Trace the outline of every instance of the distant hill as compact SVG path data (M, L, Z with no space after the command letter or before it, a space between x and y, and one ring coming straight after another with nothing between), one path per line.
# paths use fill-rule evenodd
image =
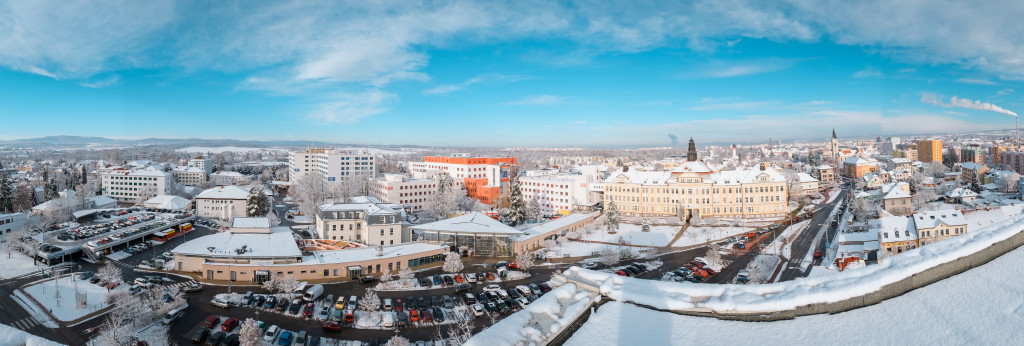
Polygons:
M146 146L150 145L187 147L188 146L197 146L216 147L223 146L246 147L303 147L311 144L344 147L365 147L388 148L402 147L407 148L423 148L423 146L407 145L368 145L362 144L328 143L321 141L295 140L275 140L259 141L226 139L170 138L149 138L134 140L125 140L95 137L58 135L34 138L7 140L0 140L0 146L35 147L112 146Z

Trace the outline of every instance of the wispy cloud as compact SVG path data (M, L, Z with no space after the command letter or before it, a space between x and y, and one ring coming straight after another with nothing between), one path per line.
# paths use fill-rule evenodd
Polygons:
M81 86L91 88L103 88L117 84L119 81L119 76L113 75L109 77L91 81L88 81L77 83Z
M833 101L821 100L815 100L811 101L805 102L798 104L798 106L813 106L830 105L835 103Z
M795 59L770 58L768 59L762 59L754 61L730 62L714 62L703 71L702 75L707 77L724 78L744 76L778 71L790 68L798 61Z
M996 94L998 96L1002 96L1010 94L1014 92L1014 89L1010 88L1009 88L998 91Z
M962 83L970 84L987 85L995 85L996 83L992 81L986 79L970 78L960 78L955 81Z
M565 103L565 97L552 95L533 95L531 96L527 96L520 99L503 102L501 104L510 105L539 105L548 104Z
M384 92L378 89L369 89L362 92L354 93L339 93L334 95L333 99L320 104L319 108L310 114L310 117L316 119L331 123L349 124L359 122L361 119L386 112L389 108L384 106L385 102L398 98L395 94Z
M990 111L1018 117L1016 113L990 103L972 100L964 98L959 98L955 95L950 98L950 102L948 103L943 102L941 98L936 95L927 93L922 95L921 102L948 108L954 107L959 108L979 110Z
M576 121L571 122L571 124L576 125L586 125L588 121L578 120Z
M683 109L690 111L707 111L728 110L751 109L778 106L783 103L780 101L744 101L739 98L716 99L714 98L703 98L695 105Z
M445 94L464 89L472 84L485 83L507 83L530 79L534 79L531 76L515 74L481 74L458 84L450 84L440 85L424 90L424 94Z
M854 78L880 78L884 77L883 73L872 67L869 67L862 70L856 72L851 76Z

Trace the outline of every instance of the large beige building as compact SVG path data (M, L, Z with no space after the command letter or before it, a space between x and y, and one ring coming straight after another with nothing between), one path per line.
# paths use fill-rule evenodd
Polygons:
M374 196L381 201L388 203L397 204L409 208L411 212L418 212L425 209L429 200L437 191L437 186L438 182L436 174L432 175L430 174L417 172L411 177L399 174L383 174L374 180L374 188L371 192Z
M411 234L404 220L404 214L400 207L383 203L373 197L353 197L349 203L334 203L318 205L315 216L317 233L324 239L343 241L351 241L368 245L393 245L411 241Z
M605 209L613 200L619 212L628 215L659 216L675 216L686 219L696 216L724 218L778 218L786 216L788 199L787 183L780 173L769 167L761 166L757 168L728 171L716 171L699 161L685 163L671 171L640 171L626 167L610 175L604 182Z
M229 220L236 217L242 217L246 216L246 204L249 192L248 188L236 186L221 186L205 190L195 197L195 202L197 215L201 217Z
M171 174L151 167L141 169L117 169L106 171L101 173L101 181L102 195L110 197L115 199L119 202L135 202L140 198L150 198L157 195L170 194L171 180Z

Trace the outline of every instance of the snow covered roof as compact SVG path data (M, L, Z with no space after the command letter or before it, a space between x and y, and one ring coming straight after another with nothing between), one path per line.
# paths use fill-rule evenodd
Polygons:
M522 241L546 234L555 230L594 216L595 213L585 214L579 213L578 213L560 217L557 219L520 230L524 233L515 240Z
M523 234L524 233L504 224L480 212L473 212L464 215L421 225L412 226L414 230L460 233L506 234L513 235Z
M172 170L177 173L205 173L205 171L196 167L190 166L186 167L182 166L183 167L176 167Z
M379 204L383 202L374 197L370 196L356 196L350 198L350 201L354 203L370 203Z
M185 208L190 204L190 200L178 196L168 195L159 195L144 202L145 207L154 208L176 210L180 210Z
M817 182L818 180L813 178L813 177L806 173L800 172L801 173L797 173L798 179L798 181L802 183L807 182Z
M303 262L331 263L340 263L355 262L373 260L384 258L395 257L434 251L440 249L448 248L439 244L420 242L415 242L382 247L382 256L377 256L377 247L373 246L338 250L322 251L315 251L312 256L303 256Z
M907 198L911 198L911 195L902 189L903 188L893 187L883 196L883 199L888 199Z
M238 172L230 171L217 171L219 172L212 173L211 176L230 177L243 177L244 175Z
M889 216L871 220L869 222L869 230L874 230L877 234L877 239L883 242L908 241L917 239L917 229L913 218L902 216Z
M977 193L972 190L965 188L959 187L947 192L946 196L950 198L965 198L980 197Z
M245 258L256 257L301 257L301 252L297 245L290 229L286 227L280 227L271 229L271 233L241 233L223 232L205 236L186 242L174 248L171 252L175 254L220 257L241 257ZM235 251L245 246L245 252L240 254Z
M889 160L894 163L909 163L912 161L906 158L893 158Z
M741 169L730 171L722 171L712 174L711 178L714 184L723 185L734 185L750 183L754 183L758 177L764 176L771 182L786 182L785 178L779 173L772 169L761 170L756 168L749 169Z
M995 183L989 183L981 185L982 188L989 190L996 190L1000 189L1000 185Z
M238 199L242 200L247 199L249 193L249 189L245 187L235 186L221 186L213 188L205 190L198 195L195 199Z
M691 172L701 174L711 173L715 171L708 166L708 165L700 161L688 161L682 163L672 171L676 173Z
M232 219L232 223L231 228L270 228L270 223L269 218L265 217L236 217Z
M101 206L111 204L115 204L118 202L114 199L106 196L100 195L101 196L97 196L93 197L87 199L94 203L93 204L97 206Z
M170 177L170 174L161 170L156 169L152 167L148 167L143 169L133 169L129 170L125 169L116 169L108 172L104 172L104 174L113 175L140 176L141 177L162 177L166 178Z
M830 170L834 168L829 165L825 164L826 165L822 165L815 167L815 169L822 170Z
M961 168L964 168L969 170L973 170L975 171L985 167L985 165L972 162L966 162L961 165Z
M843 161L844 164L860 165L864 165L872 163L872 161L855 156L853 156Z
M398 212L387 205L375 203L364 202L362 203L334 203L322 204L317 207L322 211L362 211L368 215L381 214L393 214Z
M944 209L942 210L926 211L918 212L913 215L916 227L919 229L933 228L942 224L953 226L967 225L966 220L960 210L954 209Z
M619 177L625 177L629 182L646 185L665 185L671 176L671 172L667 171L642 171L635 169L631 169L628 167L624 167L609 175L609 177L604 181L607 183L614 183L619 181Z

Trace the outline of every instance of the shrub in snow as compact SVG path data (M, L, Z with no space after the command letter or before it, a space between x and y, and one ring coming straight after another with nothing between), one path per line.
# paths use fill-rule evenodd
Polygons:
M396 335L392 337L385 343L385 346L410 346L411 344L409 340L408 339L398 335Z
M507 271L505 280L519 280L527 278L531 276L530 274L522 271Z

